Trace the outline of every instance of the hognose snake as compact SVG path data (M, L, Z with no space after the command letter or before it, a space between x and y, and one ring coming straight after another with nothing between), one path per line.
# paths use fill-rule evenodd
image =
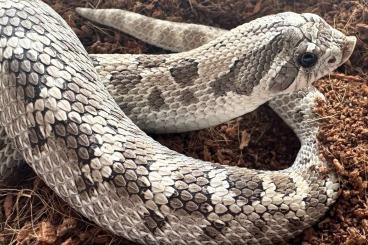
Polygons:
M79 212L102 227L133 241L146 244L265 244L284 242L315 222L323 215L336 198L339 185L333 173L320 173L319 168L326 165L318 154L318 143L316 139L318 120L312 109L321 94L309 86L312 82L332 71L348 59L355 45L355 38L346 36L330 26L318 16L311 14L284 13L261 18L240 26L228 32L210 27L154 21L145 22L145 18L131 19L135 14L120 16L155 43L175 51L189 50L181 53L166 55L88 55L79 40L61 17L42 1L0 0L0 124L2 128L1 145L6 149L1 152L2 165L8 166L23 158L45 182L53 190ZM302 145L294 164L290 168L279 171L263 171L220 165L190 158L172 151L155 142L138 128L122 111L119 107L139 126L149 131L179 132L212 126L248 112L268 101L271 106L297 134ZM187 36L195 38L193 42L187 41ZM120 21L107 12L114 21Z

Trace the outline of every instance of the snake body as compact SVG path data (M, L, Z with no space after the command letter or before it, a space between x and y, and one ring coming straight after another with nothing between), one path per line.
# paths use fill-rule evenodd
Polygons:
M201 26L203 35L209 39L201 47L181 53L159 56L137 55L95 55L89 56L76 36L61 17L42 1L0 0L0 91L1 159L8 164L24 159L44 181L50 187L76 210L102 227L130 240L144 244L268 244L285 242L316 222L336 199L339 185L334 174L321 171L327 164L319 158L316 136L318 129L318 118L312 110L318 99L324 98L316 89L301 90L316 79L330 72L350 56L355 40L334 29L316 15L287 13L265 17L243 25L216 38L205 31L213 28ZM122 112L121 107L139 125L150 131L185 131L213 125L254 109L270 99L271 106L296 133L301 142L301 148L291 168L279 171L266 171L226 166L194 159L179 154L157 143L142 131ZM316 67L305 69L297 65L297 57L305 51L317 52L319 57ZM192 49L201 42L185 45ZM156 119L159 126L153 126Z

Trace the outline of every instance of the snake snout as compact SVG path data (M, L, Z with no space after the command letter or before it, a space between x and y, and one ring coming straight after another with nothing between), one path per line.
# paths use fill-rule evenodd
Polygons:
M357 40L355 36L347 36L346 39L346 41L343 48L341 61L340 65L341 65L347 61L350 57L354 50L356 43Z

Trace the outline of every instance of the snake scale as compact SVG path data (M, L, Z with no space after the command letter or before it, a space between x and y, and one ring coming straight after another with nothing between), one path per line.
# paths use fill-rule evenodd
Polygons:
M45 182L52 189L76 210L100 226L132 241L144 244L262 244L283 243L316 222L336 199L339 187L338 181L334 174L321 171L327 164L319 157L316 136L318 129L318 117L312 112L317 99L323 99L322 95L310 85L315 80L331 72L349 58L355 45L355 38L346 36L314 14L283 13L257 19L229 31L204 26L160 21L118 10L95 11L78 8L80 14L107 24L125 24L126 31L156 45L182 53L162 55L88 55L79 40L63 19L44 3L37 0L0 0L0 86L1 164L8 167L24 159ZM180 132L212 126L251 111L268 100L270 105L296 133L301 142L301 147L293 165L287 169L278 171L257 170L228 166L192 159L168 149L147 136L138 126L150 132Z

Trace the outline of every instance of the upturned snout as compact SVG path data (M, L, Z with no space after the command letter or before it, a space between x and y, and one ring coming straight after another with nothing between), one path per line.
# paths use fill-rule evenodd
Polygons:
M353 52L355 47L356 43L357 40L355 36L347 36L346 39L342 52L342 57L341 62L340 66L341 65L347 61L349 59Z

